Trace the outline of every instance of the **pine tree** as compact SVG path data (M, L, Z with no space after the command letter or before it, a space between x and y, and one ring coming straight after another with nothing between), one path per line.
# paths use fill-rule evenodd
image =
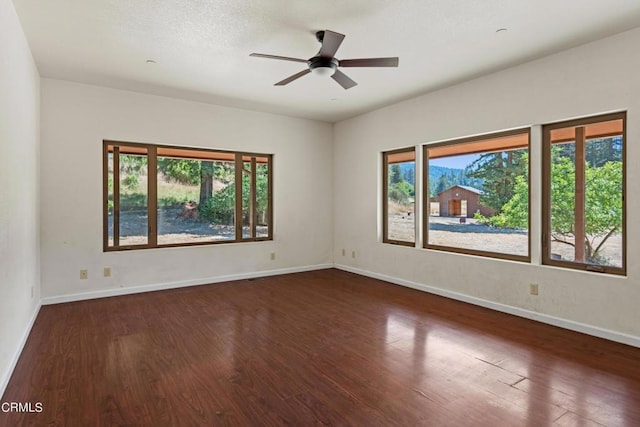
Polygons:
M391 165L390 169L389 178L390 184L396 184L401 182L404 180L402 176L400 165L397 163Z
M404 175L404 179L410 183L413 184L415 184L415 176L414 167L412 164L411 166L407 168Z
M451 183L447 177L446 174L442 174L439 179L436 185L435 192L436 195L446 190L452 186Z
M483 205L490 207L499 212L503 207L512 197L516 183L516 177L527 173L528 156L526 150L515 150L511 151L492 153L487 153L483 154L469 166L469 176L483 180L483 193L480 200Z

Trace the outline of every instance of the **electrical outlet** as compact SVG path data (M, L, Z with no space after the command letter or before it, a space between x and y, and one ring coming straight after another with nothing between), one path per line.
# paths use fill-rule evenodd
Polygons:
M84 270L80 270L80 279L88 279L88 270L82 269Z
M342 249L342 256L345 256L346 254L346 253L345 249Z
M355 259L356 257L356 251L352 251L352 258Z
M110 277L111 275L111 268L109 267L105 267L103 272L103 276L106 277Z
M272 261L275 260L276 255L275 252L271 252L270 254L270 258Z
M529 289L530 295L538 296L539 293L538 284L531 283Z

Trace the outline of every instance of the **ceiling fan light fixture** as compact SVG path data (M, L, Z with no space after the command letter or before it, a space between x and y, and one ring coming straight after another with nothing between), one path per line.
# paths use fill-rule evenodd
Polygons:
M327 77L331 76L336 72L338 65L338 61L334 58L325 58L317 56L310 59L308 63L309 68L312 74L321 77Z
M329 66L320 66L315 68L311 69L313 75L320 77L326 77L331 76L335 73L336 69Z

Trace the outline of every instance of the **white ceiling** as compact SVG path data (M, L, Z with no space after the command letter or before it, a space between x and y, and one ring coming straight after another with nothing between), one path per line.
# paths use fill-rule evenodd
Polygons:
M410 97L632 28L640 25L640 0L271 0L13 0L40 72L42 76L237 107L330 121L337 121ZM360 84L346 91L331 79L308 75L286 86L277 87L272 84L303 69L305 64L249 57L251 51L306 59L315 55L320 46L313 34L322 28L343 33L346 37L336 56L340 59L395 56L400 58L399 68L346 68L341 70Z

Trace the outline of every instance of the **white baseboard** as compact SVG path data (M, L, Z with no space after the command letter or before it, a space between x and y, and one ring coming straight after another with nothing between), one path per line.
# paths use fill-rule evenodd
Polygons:
M338 269L373 278L433 294L445 297L502 312L548 324L570 330L640 348L640 337L630 335L556 317L516 307L506 305L459 293L427 285L352 267L335 263L334 267Z
M16 349L10 363L9 368L6 372L6 375L2 378L0 378L0 399L2 398L19 359L34 324L40 309L42 303L38 303L35 308L30 320L23 332L22 337L17 348Z
M279 269L237 274L211 277L185 281L170 282L138 286L121 288L109 289L48 297L42 299L41 304L46 305L101 298L163 290L202 285L255 278L294 273L333 268L333 263L328 263L314 265Z

